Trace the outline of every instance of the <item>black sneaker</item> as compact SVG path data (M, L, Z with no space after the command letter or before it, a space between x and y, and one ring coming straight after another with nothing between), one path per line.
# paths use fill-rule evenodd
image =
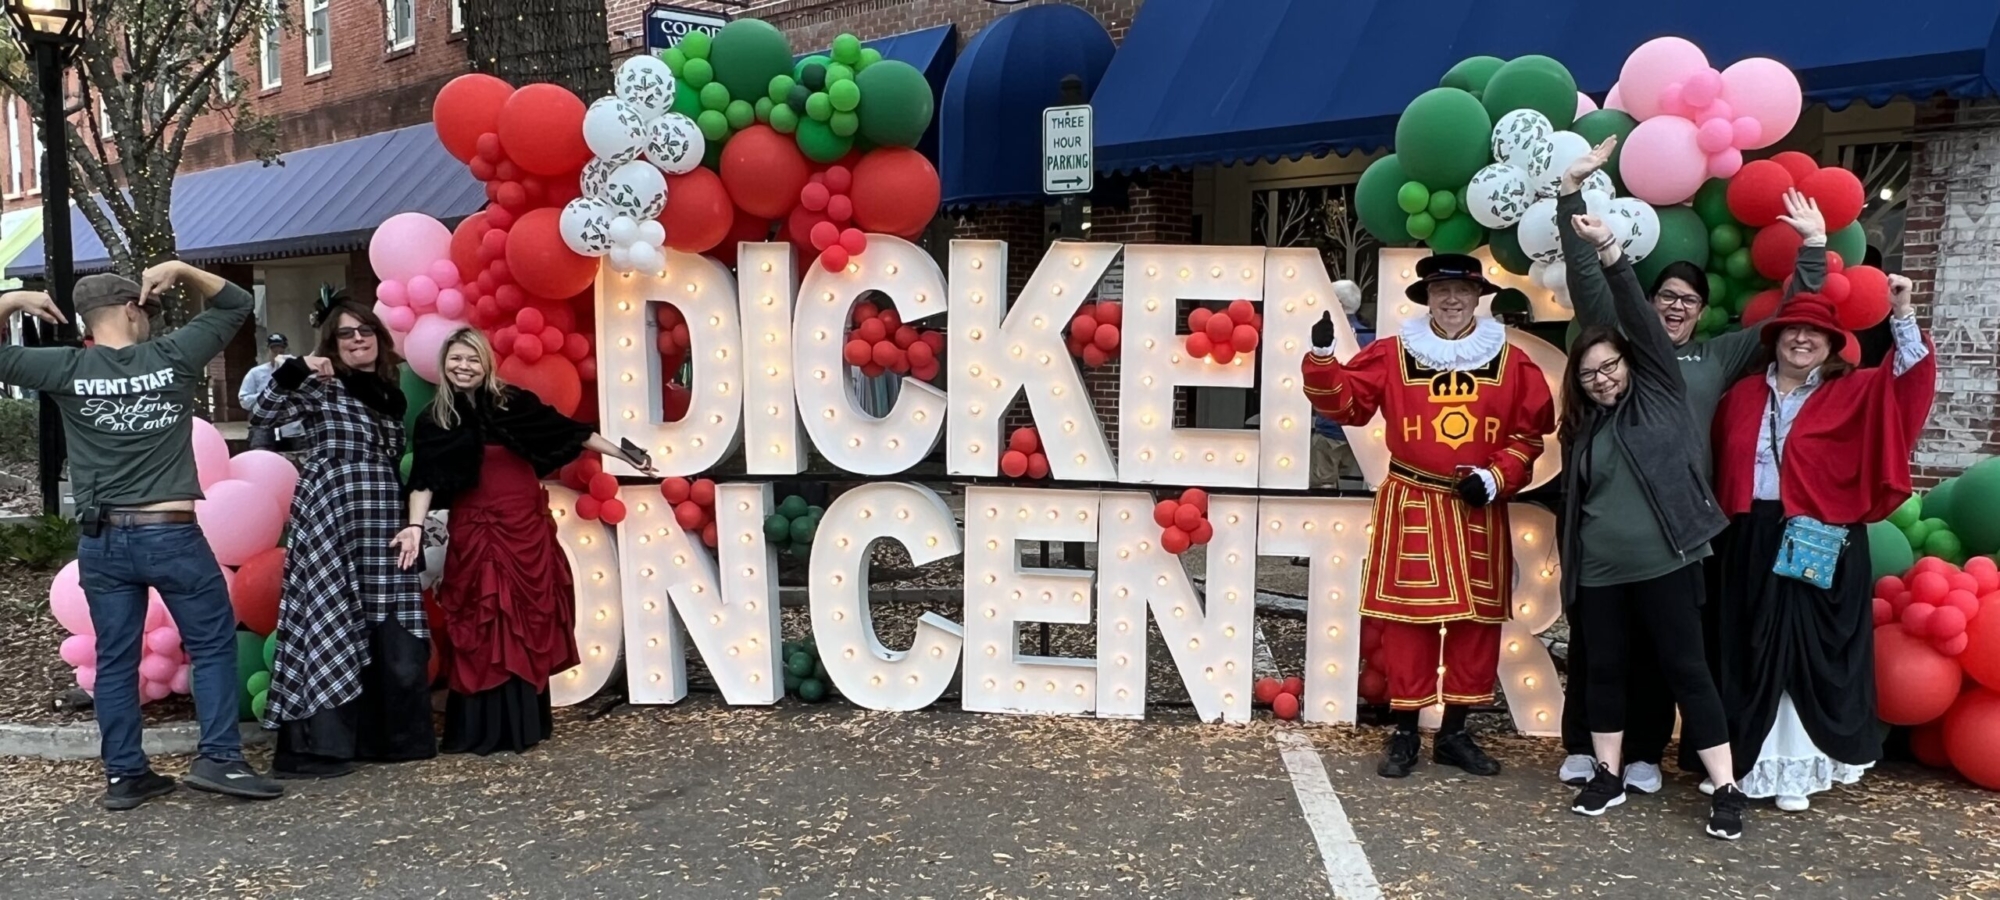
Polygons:
M1485 753L1473 740L1467 731L1460 731L1447 735L1440 735L1435 742L1433 759L1437 764L1457 766L1469 774L1488 777L1498 775L1501 771L1501 765Z
M1720 839L1733 841L1741 837L1743 825L1743 814L1749 799L1732 783L1717 789L1711 797L1711 809L1705 830L1709 835Z
M1572 802L1571 810L1577 814L1594 817L1600 816L1609 808L1622 805L1627 797L1625 783L1621 777L1610 772L1607 766L1599 763L1593 776Z
M185 779L190 786L199 790L247 799L263 800L274 799L282 795L284 787L260 775L243 761L221 761L201 758L196 760Z
M120 811L133 809L150 799L168 794L176 790L176 782L171 778L148 771L139 775L110 777L102 805L107 810Z
M1415 732L1405 732L1400 730L1392 733L1385 743L1383 758L1378 766L1378 774L1383 777L1392 778L1403 778L1409 776L1418 763L1421 747L1421 736Z

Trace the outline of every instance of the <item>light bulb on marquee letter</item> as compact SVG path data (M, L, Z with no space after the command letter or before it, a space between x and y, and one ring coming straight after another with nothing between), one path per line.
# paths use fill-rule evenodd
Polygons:
M572 574L574 594L574 618L573 635L580 654L579 664L549 679L550 704L557 707L571 706L593 697L609 682L620 666L619 641L623 626L620 569L612 526L573 514L579 493L557 483L545 485L556 524L557 541ZM434 629L443 625L433 622Z
M1020 625L1029 622L1087 624L1091 617L1092 573L1081 569L1020 568L1017 540L1097 542L1098 492L1016 488L970 487L966 489L965 629L966 653L962 706L969 711L1064 715L1086 715L1096 708L1096 664L1093 660L1020 655Z
M801 285L795 321L793 365L799 408L815 412L803 417L817 449L834 466L861 475L888 475L906 470L924 458L936 444L947 412L946 393L915 378L903 377L895 407L880 419L860 411L843 355L851 309L864 292L881 291L906 324L946 312L949 303L943 275L929 255L911 243L889 235L870 235L867 251L854 257L850 266L835 274L813 265ZM832 420L818 413L823 411L834 411Z
M1372 503L1369 499L1301 498L1263 498L1259 503L1258 552L1263 556L1302 557L1309 560L1306 594L1307 606L1305 693L1300 707L1304 721L1353 723L1356 719L1360 649L1361 570L1368 550L1367 524L1371 521Z
M1133 244L1126 248L1123 346L1153 349L1127 353L1121 358L1119 480L1131 484L1199 484L1220 487L1256 488L1261 463L1257 433L1238 429L1175 428L1173 422L1175 388L1185 386L1253 388L1255 354L1269 355L1269 329L1251 358L1236 357L1244 362L1221 365L1185 354L1184 337L1176 334L1178 300L1262 300L1264 288L1264 249L1253 247L1189 247Z
M1101 717L1144 718L1147 665L1147 615L1149 608L1201 721L1246 722L1251 718L1257 549L1257 500L1249 497L1212 496L1209 515L1215 537L1205 548L1205 592L1197 597L1180 558L1159 547L1160 528L1152 518L1155 501L1148 493L1106 492L1101 502L1102 528L1097 624L1099 712Z
M667 250L667 274L598 278L597 344L599 355L600 422L608 423L605 429L648 449L661 475L686 477L702 473L730 455L737 446L743 409L744 342L738 316L735 282L728 269L712 258ZM691 400L686 415L677 422L662 423L663 388L670 373L661 371L654 303L673 303L683 314L690 334ZM605 456L604 467L615 474L640 474L616 456Z
M873 624L868 597L868 571L872 544L877 537L901 543L917 566L959 554L959 532L950 508L931 489L911 483L877 482L864 484L840 495L827 509L812 546L809 576L812 628L823 665L841 695L862 708L885 711L913 711L933 704L948 686L957 668L964 639L961 626L930 611L921 615L910 650L892 650L882 645ZM871 246L883 236L871 235Z
M806 455L794 387L792 315L796 284L793 272L794 248L788 243L742 243L739 250L739 307L743 321L745 398L743 422L746 471L752 475L791 475L803 472Z
M1262 307L1264 328L1259 357L1264 388L1259 395L1260 485L1264 488L1298 490L1309 488L1313 429L1312 409L1303 388L1300 363L1311 350L1310 332L1323 315L1331 312L1336 330L1336 358L1349 359L1359 348L1351 326L1335 295L1319 252L1305 247L1268 250L1264 266L1266 294Z
M718 533L725 536L713 557L697 536L682 530L656 485L626 485L619 490L628 516L619 528L626 615L627 698L634 704L679 702L687 694L683 634L691 638L728 704L772 704L783 696L776 553L765 541L763 522L773 508L771 484L731 483L717 486L715 510Z
M1502 630L1498 680L1516 728L1525 735L1559 736L1564 697L1550 654L1538 635L1553 625L1562 607L1559 565L1557 561L1555 515L1539 504L1509 503L1515 583L1511 600L1512 614Z
M1003 413L1023 388L1055 479L1116 481L1116 471L1102 427L1061 333L1120 251L1117 244L1059 242L1046 254L1010 310L1007 295L1007 247L999 241L952 241L951 250L953 321L948 340L954 371L978 375L953 381L947 444L947 471L954 475L994 477L1007 442L1002 432Z

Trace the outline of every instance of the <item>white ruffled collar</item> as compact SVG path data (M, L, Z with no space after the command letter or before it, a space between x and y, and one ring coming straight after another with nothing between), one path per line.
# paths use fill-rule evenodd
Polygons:
M1480 368L1494 359L1507 342L1505 325L1491 317L1476 317L1473 330L1463 338L1451 339L1441 336L1432 328L1431 316L1427 313L1403 322L1400 335L1403 346L1419 363L1432 370L1465 371Z

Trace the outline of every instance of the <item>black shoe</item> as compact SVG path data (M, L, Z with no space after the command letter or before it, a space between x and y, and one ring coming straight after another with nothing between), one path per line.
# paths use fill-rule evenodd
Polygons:
M1384 755L1378 766L1378 775L1388 778L1403 778L1409 776L1418 763L1421 747L1421 736L1415 732L1399 731L1393 732L1385 743Z
M1438 736L1434 744L1434 763L1458 767L1470 774L1489 777L1501 773L1501 765L1485 753L1473 740L1468 732L1459 731L1451 734Z
M176 790L176 782L171 778L148 771L136 776L119 776L110 778L107 791L101 803L106 810L120 811L133 809L150 799L168 794Z
M1626 801L1627 794L1623 778L1608 771L1608 767L1599 763L1593 776L1573 801L1571 807L1572 812L1582 815L1594 817L1600 816L1609 808L1621 805Z
M356 766L350 762L331 762L299 765L294 768L279 768L274 764L271 771L271 777L278 780L319 780L339 778L356 772Z
M1716 790L1711 799L1711 809L1705 831L1710 835L1720 839L1733 841L1741 837L1743 825L1743 814L1749 800L1733 783Z
M247 763L240 761L220 761L201 758L196 760L185 779L190 786L199 790L246 799L265 800L274 799L282 795L284 787L258 774Z

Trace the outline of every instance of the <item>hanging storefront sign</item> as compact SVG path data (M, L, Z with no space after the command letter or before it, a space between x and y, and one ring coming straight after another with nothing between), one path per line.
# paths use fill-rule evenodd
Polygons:
M645 19L646 48L650 51L657 52L673 46L690 32L698 31L712 36L730 21L727 15L707 11L690 9L663 4L653 4L648 9Z

